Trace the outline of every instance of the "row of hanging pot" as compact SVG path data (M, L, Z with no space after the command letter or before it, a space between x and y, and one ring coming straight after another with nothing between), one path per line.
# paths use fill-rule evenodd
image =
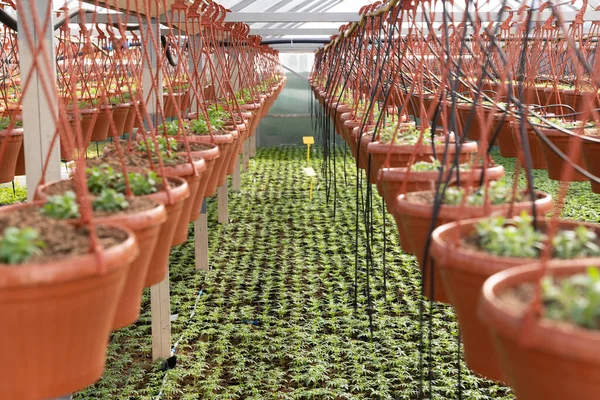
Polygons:
M100 47L86 30L76 40L63 33L60 43L71 43L58 59L56 82L44 82L57 108L50 121L55 127L52 143L68 163L69 178L50 182L42 178L32 202L0 207L0 322L0 352L8 361L0 365L0 387L5 398L32 400L52 398L84 389L102 376L111 332L133 323L139 319L143 289L161 283L167 275L170 249L187 241L189 223L198 219L205 199L216 194L218 186L226 185L245 143L254 135L260 120L266 115L286 83L275 51L260 44L260 38L248 36L248 29L237 24L227 25L219 18L212 18L213 13L225 14L215 3L205 2L188 10L186 22L202 29L199 36L203 45L194 47L190 42L170 47L171 58L178 61L170 64L166 49L155 67L144 71L144 49L150 49L152 40L143 29L138 36L140 47L127 47L121 42L126 37L125 26L118 27L122 37L113 39L111 56L83 50ZM29 125L18 112L3 118L0 134L0 163L11 162L10 168L16 169L24 133ZM107 139L95 157L87 155L90 141ZM85 73L96 60L105 57L96 73ZM217 45L216 36L227 36L230 46ZM167 42L178 43L183 39L170 33ZM27 88L29 76L13 80ZM41 175L47 176L48 164Z
M600 131L597 127L599 102L600 77L590 65L580 69L582 60L595 60L595 53L584 54L583 58L568 58L569 46L544 46L546 38L533 38L528 46L518 47L522 42L500 26L504 42L475 26L466 43L465 24L452 25L452 32L441 27L435 31L416 24L417 13L426 11L423 2L385 6L375 5L363 8L361 23L340 28L341 34L317 54L310 82L314 95L334 126L335 134L344 140L369 186L374 184L395 219L402 249L416 256L422 276L422 292L429 300L451 304L456 312L468 367L481 376L510 385L520 400L596 399L600 388L600 226L546 215L560 215L569 181L591 181L593 191L600 194ZM533 169L548 169L548 178L563 182L562 194L554 202L550 195L536 190ZM504 167L493 163L489 153L497 146L502 156L516 158L513 182L504 183ZM539 74L541 53L552 66L558 57L569 66L554 69L554 74ZM519 69L523 64L528 68L526 78ZM519 183L520 175L525 175L525 189ZM411 35L403 32L415 27ZM587 51L583 45L576 50Z

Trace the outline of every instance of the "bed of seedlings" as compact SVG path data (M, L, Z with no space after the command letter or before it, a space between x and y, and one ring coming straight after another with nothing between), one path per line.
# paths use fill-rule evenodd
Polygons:
M375 207L373 215L375 225L373 253L375 261L369 275L373 330L371 335L367 308L366 273L363 262L358 270L358 292L354 291L355 265L356 172L349 158L345 164L341 152L337 159L337 207L335 220L321 181L312 202L308 201L308 180L302 173L305 161L305 150L300 148L261 149L248 172L243 174L242 192L230 194L230 225L217 225L215 200L209 200L210 254L211 272L194 272L193 230L187 244L173 250L171 256L171 312L178 315L172 326L173 342L177 342L177 366L167 372L162 371L160 363L152 363L149 294L145 294L144 309L139 322L112 335L105 375L98 384L75 395L76 399L306 399L417 399L421 383L428 399L459 399L459 378L462 399L514 399L508 388L473 376L462 363L458 363L458 332L452 308L440 305L433 306L430 336L426 324L420 324L421 308L428 320L428 303L421 307L419 271L414 257L400 252L395 224L388 214L384 222L380 207ZM590 192L589 183L572 184L563 213L565 217L598 222L600 218L596 195ZM556 195L559 186L545 177L537 172L538 188ZM420 357L419 346L421 336L426 344L431 337L431 356ZM514 167L512 161L496 157L511 172ZM359 260L365 259L364 246L359 242ZM431 366L431 374L420 373L428 362ZM383 243L387 245L384 279ZM313 166L320 166L321 158L317 154ZM377 197L373 204L382 204Z

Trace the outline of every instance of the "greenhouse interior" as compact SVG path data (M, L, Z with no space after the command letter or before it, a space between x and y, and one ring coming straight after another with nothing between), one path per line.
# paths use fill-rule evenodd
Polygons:
M155 400L311 399L472 400L600 400L600 127L600 0L4 0L0 2L0 310L0 400L134 399Z

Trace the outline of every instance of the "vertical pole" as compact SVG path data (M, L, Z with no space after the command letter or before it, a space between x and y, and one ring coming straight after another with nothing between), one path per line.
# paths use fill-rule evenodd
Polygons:
M233 176L232 177L232 191L235 192L240 192L241 190L241 164L240 155L236 155L236 162Z
M144 97L147 102L147 111L152 121L154 128L160 123L158 111L162 104L162 73L158 50L154 47L151 37L151 31L158 42L160 39L160 26L154 18L149 27L146 23L141 25L142 32L142 37L147 45L143 47L143 51L147 53L143 57L143 85ZM171 357L170 302L169 279L168 264L167 266L167 276L163 281L151 287L151 308L152 330L152 354L153 360ZM151 91L152 82L157 79L155 91ZM150 59L149 63L146 59Z
M32 2L26 1L16 2L19 16L19 27L18 38L21 76L26 77L34 67L35 47L42 43L41 51L37 57L38 64L31 76L31 81L23 95L22 99L24 134L24 146L25 162L27 174L26 181L28 200L33 200L36 188L42 177L42 172L47 156L50 160L46 175L46 181L61 180L60 148L58 139L50 152L50 145L56 130L55 116L50 105L57 106L58 100L56 92L56 72L53 30L54 20L54 13L50 12L50 20L46 30L41 30L46 20L46 10L52 5L46 0L36 0ZM33 49L27 42L27 31L29 31L34 42ZM43 81L50 90L50 98L46 97L43 87ZM51 64L50 70L43 62L44 52ZM40 26L36 27L33 19L36 18ZM25 85L24 78L20 84Z
M194 242L195 254L196 270L209 270L208 230L207 215L207 201L205 197L202 205L200 217L194 223ZM203 82L197 82L200 78L200 72L202 68L202 54L201 39L199 35L194 35L190 40L189 70L194 81L193 85L203 91ZM197 100L195 97L190 107L192 111L197 110ZM194 58L198 58L198 65L194 65Z
M251 138L250 144L249 155L249 156L253 158L256 157L256 153L258 142L258 137L260 132L260 128L258 125L257 127L254 134Z
M249 169L250 146L252 139L253 138L248 138L243 145L242 154L242 167L244 172L247 172Z
M225 225L228 224L228 186L226 181L225 184L218 187L218 222Z
M196 270L209 270L209 261L208 238L207 213L207 202L205 198L203 201L200 217L194 222L195 236L195 250Z

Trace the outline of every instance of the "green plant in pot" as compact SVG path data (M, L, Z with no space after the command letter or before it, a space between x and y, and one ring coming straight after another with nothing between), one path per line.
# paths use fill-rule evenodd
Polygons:
M479 317L489 329L493 340L499 353L501 364L510 385L519 399L532 400L555 400L571 398L585 400L596 399L600 390L600 355L600 287L599 258L585 260L575 259L552 265L539 263L516 267L494 275L488 279L483 287L479 310Z
M498 356L492 345L488 330L476 316L476 306L485 280L496 273L520 265L534 262L541 257L543 251L548 251L551 257L550 265L561 265L576 259L600 257L600 249L598 235L598 227L564 220L555 221L558 229L551 242L546 233L551 222L539 217L534 225L534 218L523 211L520 216L510 219L502 216L478 218L454 222L437 228L432 235L431 254L440 273L443 284L451 303L455 308L464 340L466 360L471 369L491 379L498 380L506 380L498 361Z

